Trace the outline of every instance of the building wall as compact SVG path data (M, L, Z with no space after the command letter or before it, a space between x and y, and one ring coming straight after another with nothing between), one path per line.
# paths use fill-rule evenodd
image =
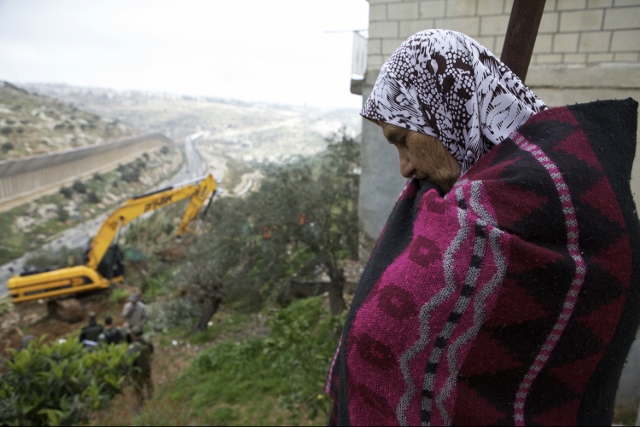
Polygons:
M547 0L527 77L526 83L550 106L564 105L591 100L632 97L640 101L640 0ZM444 28L462 32L473 37L499 56L501 52L512 6L514 0L368 0L370 5L367 65L364 81L360 85L364 101L372 89L382 64L405 39L416 32L432 28ZM375 240L381 231L390 210L405 181L399 174L396 156L376 126L363 119L363 148L360 205L360 220L366 239ZM636 194L640 194L640 162L636 158L632 188Z
M639 63L640 17L640 0L547 0L532 58L532 65L543 64L568 64L572 65L619 64ZM414 1L392 0L370 0L368 55L368 69L377 71L389 55L408 37L416 32L431 28L444 28L463 32L477 40L497 55L501 53L513 0L430 0Z

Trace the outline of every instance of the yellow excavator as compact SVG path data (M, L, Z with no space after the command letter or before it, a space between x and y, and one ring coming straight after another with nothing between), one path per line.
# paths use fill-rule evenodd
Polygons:
M8 289L14 303L65 296L109 287L111 283L118 283L122 281L123 269L122 254L117 245L119 235L123 227L131 221L147 212L190 198L190 202L183 216L176 236L181 237L186 231L195 232L190 227L204 203L209 200L202 216L206 215L218 185L211 174L207 176L132 198L117 209L106 219L90 244L85 255L85 265L81 265L45 271L26 272L11 277L8 281Z

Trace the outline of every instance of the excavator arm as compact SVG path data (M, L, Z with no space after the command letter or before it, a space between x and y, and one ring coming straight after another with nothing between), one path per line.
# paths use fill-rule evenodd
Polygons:
M134 219L148 212L173 204L190 197L190 202L183 216L177 235L181 236L187 230L190 223L194 220L203 204L214 194L217 187L213 175L169 187L129 199L126 203L114 211L103 223L91 243L86 266L95 270L121 229Z
M195 218L203 204L209 199L209 204L217 188L216 183L212 175L204 177L132 198L112 213L103 223L91 243L87 256L86 265L68 267L44 272L28 273L11 277L8 282L8 289L15 303L37 299L55 297L79 293L97 289L108 288L112 281L117 282L122 277L103 277L98 271L99 264L124 226L136 218L144 214L185 199L190 198L189 204L183 216L177 235L180 236L189 230L189 226Z

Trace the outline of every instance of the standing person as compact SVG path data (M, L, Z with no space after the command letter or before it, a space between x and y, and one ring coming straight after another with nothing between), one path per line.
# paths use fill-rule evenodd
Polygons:
M88 322L82 329L79 337L79 341L83 343L87 347L94 347L98 345L98 339L100 335L103 331L104 327L97 322L96 317L96 313L92 311L89 314L89 318Z
M638 102L628 99L549 108L491 52L468 36L450 30L422 30L402 43L384 65L360 115L381 126L384 136L398 151L401 174L408 179L361 276L329 374L327 389L334 403L329 423L344 425L611 425L616 391L623 366L640 321L640 226L630 187L631 168L635 152Z
M130 333L132 341L127 352L127 357L134 356L133 364L134 368L133 375L134 389L136 396L138 409L140 409L145 398L148 400L151 399L153 392L153 383L151 377L151 372L152 356L154 352L153 344L143 338L143 332L140 326L131 328ZM146 397L144 393L146 388Z
M124 305L122 313L122 317L126 320L126 327L130 330L137 327L141 328L143 330L147 320L146 309L145 304L140 301L137 294L132 294L130 297L128 302Z
M118 327L113 325L113 321L111 316L106 316L104 323L105 323L103 332L99 336L98 340L107 344L118 344L122 339L125 333Z

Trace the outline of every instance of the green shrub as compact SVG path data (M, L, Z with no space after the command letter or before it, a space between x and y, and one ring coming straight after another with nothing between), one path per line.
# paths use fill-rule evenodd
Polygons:
M73 191L72 188L68 187L61 187L59 192L67 199L72 199L73 195Z
M134 168L138 170L142 169L146 169L146 163L144 159L140 158L136 159L133 165Z
M101 346L91 352L86 351L82 344L73 340L44 346L41 339L32 342L27 348L17 352L11 349L12 359L7 364L9 370L0 376L0 423L12 425L74 425L87 418L90 412L105 407L112 397L121 392L128 379L132 369L130 360L126 358L127 346Z
M276 374L286 378L290 385L287 391L280 396L280 401L284 408L294 413L298 411L300 403L310 409L312 418L321 414L328 417L329 405L324 392L326 378L343 326L345 313L338 316L329 316L327 308L323 306L323 298L317 297L300 300L281 310L269 321L270 331L265 341L265 355L272 358L272 366Z
M121 176L123 181L128 182L138 182L139 180L139 171L135 169L130 169L123 172L122 172Z
M120 303L124 301L129 297L129 293L127 290L123 289L114 289L109 296L109 301L113 303Z
M11 298L10 298L8 293L0 297L0 316L12 310L12 303Z
M189 374L185 379L198 378L198 386L189 390L196 410L202 410L218 403L233 405L259 400L261 393L277 397L281 407L300 419L302 410L306 409L312 420L320 415L326 419L330 406L323 389L327 374L344 322L344 315L331 317L320 296L297 301L286 308L278 311L269 321L270 331L268 336L263 339L252 337L237 343L232 340L226 340L207 350L201 352L190 369Z
M68 220L70 216L68 212L62 205L58 205L57 209L57 213L58 221L64 223Z
M6 153L14 149L15 148L13 143L11 142L6 142L2 144L1 148L4 153Z
M87 194L87 202L90 203L95 204L100 202L101 200L100 198L95 192L91 191Z
M78 180L79 181L75 181L72 185L73 190L77 192L78 193L83 194L87 192L87 188L85 184L82 182Z

